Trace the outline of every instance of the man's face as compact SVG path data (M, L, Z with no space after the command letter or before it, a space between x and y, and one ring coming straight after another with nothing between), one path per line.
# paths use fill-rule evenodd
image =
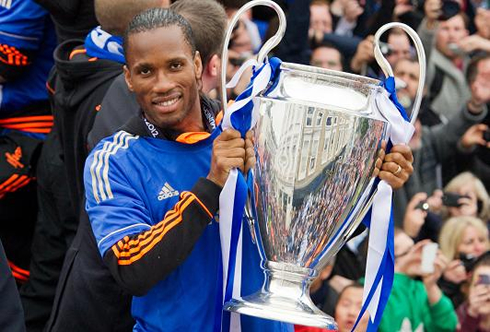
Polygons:
M388 38L388 43L391 49L390 54L386 57L391 66L393 66L401 59L406 59L410 58L410 43L408 38L406 34L391 34Z
M363 289L355 287L350 287L345 290L342 295L338 300L335 310L335 319L338 325L338 332L346 332L351 331L353 327L357 317L362 307ZM362 330L367 324L369 316L365 314L362 318L358 326L358 330Z
M200 121L202 126L199 102L198 83L201 78L202 66L199 54L193 54L190 45L186 42L180 27L176 25L133 34L128 37L127 64L124 69L126 81L130 90L135 93L139 104L150 121L160 127L183 131L188 131L191 125Z
M437 50L447 57L451 59L457 58L459 55L453 52L449 47L450 44L456 43L460 40L468 35L468 31L465 27L464 21L461 15L457 15L446 21L441 21L437 30L436 37L436 46Z
M476 13L475 20L475 24L477 28L477 33L482 37L488 39L490 38L490 9L478 8Z
M342 71L341 55L338 50L332 48L324 47L319 47L313 51L311 58L311 65L324 68L333 70Z
M395 77L404 81L407 85L406 87L397 91L397 95L404 96L408 96L412 102L415 98L418 86L419 76L419 63L403 59L396 63L395 67L394 72Z
M310 5L310 29L317 31L321 31L325 33L332 33L332 20L328 5Z

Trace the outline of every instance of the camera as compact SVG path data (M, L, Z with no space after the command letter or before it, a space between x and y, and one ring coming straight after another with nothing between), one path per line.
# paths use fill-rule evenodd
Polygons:
M477 258L475 255L469 254L460 253L459 255L459 259L460 259L462 263L464 268L465 268L466 272L472 271L473 268L476 262Z
M481 284L488 285L490 284L490 275L486 274L479 274L476 283L477 285Z
M443 194L442 201L443 205L447 206L448 207L459 207L463 205L463 203L461 203L458 201L462 198L469 198L469 196L465 195L460 195L456 193L450 192L446 192Z
M425 212L429 211L430 207L427 201L424 200L424 201L419 202L415 207L415 209L419 209L425 211Z

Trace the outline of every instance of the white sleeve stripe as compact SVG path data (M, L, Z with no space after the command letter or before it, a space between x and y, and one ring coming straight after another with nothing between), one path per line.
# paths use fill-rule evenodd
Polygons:
M103 151L105 151L111 142L105 142L103 147L102 149L95 152L93 161L91 166L90 169L92 181L92 188L94 196L98 204L99 202L100 204L100 200L97 189L98 185L95 169L98 165L100 156ZM113 138L113 142L117 140L121 133L122 132L118 132Z
M112 142L106 142L101 150L96 151L90 168L92 183L92 188L95 199L99 204L102 201L113 197L108 176L109 168L109 157L117 152L121 148L128 149L130 140L139 138L139 136L133 136L123 131L119 131L113 138ZM103 168L103 174L100 173Z
M103 147L105 148L100 152L99 157L99 159L96 167L95 168L95 172L97 181L97 185L101 199L102 201L107 199L103 183L100 172L100 170L103 166L105 153L112 150L113 148L119 144L121 144L121 138L124 134L124 132L118 132L115 136L113 141Z
M141 223L137 224L136 224L128 226L110 233L110 234L107 235L98 242L98 246L100 249L101 244L110 237L119 233L123 232L132 228L144 226L144 227L149 229L152 227L147 224Z
M136 137L128 135L124 137L123 138L123 145L121 144L117 145L113 151L109 153L106 154L105 163L102 175L103 180L104 180L108 198L113 198L113 196L108 176L109 168L109 155L113 155L116 154L119 149L127 149L129 146L129 141L133 139L136 139Z

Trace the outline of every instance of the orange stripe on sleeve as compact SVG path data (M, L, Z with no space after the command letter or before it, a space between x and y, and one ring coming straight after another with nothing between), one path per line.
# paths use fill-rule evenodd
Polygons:
M165 233L170 229L166 230L169 224L173 224L176 220L178 224L182 219L182 215L187 206L191 204L194 199L195 198L191 197L185 201L180 207L179 203L174 209L177 211L177 215L173 215L172 217L167 217L159 223L157 228L155 228L150 237L147 238L141 241L131 241L126 243L123 247L119 257L129 257L136 253L140 251L147 245L152 247L156 244L155 242L155 238L165 232ZM137 245L131 247L130 242L131 242Z
M189 196L189 192L183 192L181 195L181 200L176 204L174 208L166 213L163 220L154 226L149 230L139 235L137 239L130 240L129 237L122 240L118 242L119 248L122 250L124 246L134 247L138 245L144 240L154 235L158 231L162 229L166 225L164 224L170 222L179 215L180 206L185 203Z
M190 192L189 193L190 195L194 197L196 201L200 204L204 211L212 218L213 218L213 215L208 209L199 199L194 193Z
M0 124L15 123L33 122L38 121L50 121L50 122L54 121L54 117L51 115L39 115L41 116L36 116L18 117L2 119L0 119Z
M125 239L125 240L121 247L121 241L111 247L113 252L118 259L118 265L129 265L141 258L157 244L162 240L167 233L177 225L182 222L182 215L186 208L196 199L195 196L190 195L186 195L183 195L184 197L172 210L168 212L163 220L152 228L152 230L146 232L138 237L138 239L134 240Z
M1 190L17 179L20 176L16 174L13 174L12 176L3 183L0 186L0 190Z
M27 123L7 124L6 123L3 127L5 128L12 129L16 129L35 128L49 128L53 126L53 122L27 122Z

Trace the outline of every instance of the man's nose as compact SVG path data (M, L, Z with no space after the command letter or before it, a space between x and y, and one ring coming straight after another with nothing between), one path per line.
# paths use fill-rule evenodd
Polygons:
M153 87L153 91L161 93L166 92L170 90L175 86L175 82L165 73L163 72L159 72L156 76L156 80L154 83Z

